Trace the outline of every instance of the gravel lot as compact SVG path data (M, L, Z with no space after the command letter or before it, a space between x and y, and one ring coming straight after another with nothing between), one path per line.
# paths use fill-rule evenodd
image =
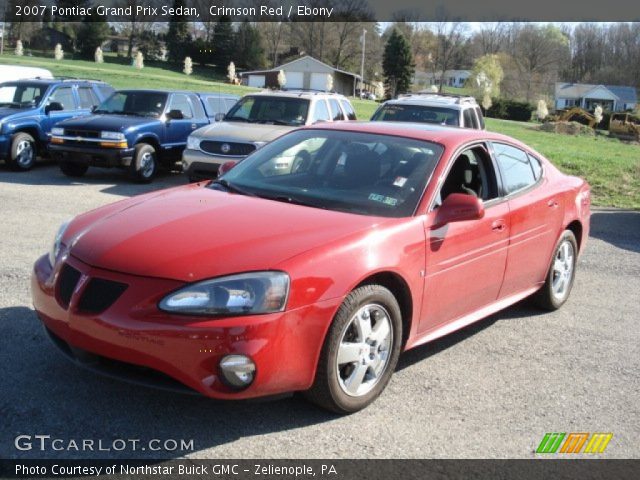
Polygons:
M592 218L592 235L586 253L582 256L572 297L561 311L544 314L522 303L458 333L405 354L396 373L383 396L366 410L344 418L328 414L296 398L267 402L223 403L142 388L102 378L74 367L49 344L30 305L29 279L32 262L48 249L58 224L71 216L97 206L149 190L185 183L181 175L164 176L150 186L131 185L121 172L92 169L81 182L68 180L53 165L41 165L25 175L11 172L0 163L0 418L0 458L174 457L188 455L200 458L304 457L377 458L531 457L545 432L614 432L604 458L640 457L640 212L596 211ZM144 450L118 452L38 450L19 451L13 446L16 435L47 435L65 440L100 439L110 447L114 439L159 439L194 440L193 452L152 452Z

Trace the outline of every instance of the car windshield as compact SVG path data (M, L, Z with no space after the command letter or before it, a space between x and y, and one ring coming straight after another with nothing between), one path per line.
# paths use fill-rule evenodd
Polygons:
M22 108L39 106L49 85L43 84L37 84L18 82L16 83L5 83L0 86L0 107Z
M440 145L429 142L387 135L313 129L295 131L276 140L258 150L211 184L209 188L307 206L372 216L399 217L411 216L415 210L429 178L443 151Z
M143 116L158 117L163 113L168 95L167 93L157 92L135 91L119 91L114 93L95 110L94 113L124 115Z
M459 126L459 110L444 107L411 105L389 104L383 106L375 113L371 119L373 121L386 121L409 122L427 123L451 126Z
M305 124L309 107L309 100L301 98L265 96L245 96L229 111L225 118L228 121L236 121L256 123L295 126L299 126Z

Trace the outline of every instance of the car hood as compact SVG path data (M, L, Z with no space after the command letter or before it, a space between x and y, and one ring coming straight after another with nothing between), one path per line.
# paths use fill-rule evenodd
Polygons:
M267 124L253 124L241 122L230 122L222 121L206 126L194 132L195 136L208 139L214 139L223 141L268 142L298 127Z
M100 114L85 116L69 119L59 123L55 126L66 128L78 128L95 130L118 131L124 131L131 127L137 127L142 125L159 123L159 119L148 117L142 117L122 115L109 115Z
M122 203L119 212L103 216L82 228L69 242L71 255L92 266L136 275L172 279L188 282L239 272L272 269L281 262L309 250L360 231L369 231L387 219L330 211L217 191L202 187L186 186L149 197L142 201L135 198Z
M2 120L11 117L16 118L16 119L32 113L36 109L30 108L12 108L4 107L0 109L0 120Z

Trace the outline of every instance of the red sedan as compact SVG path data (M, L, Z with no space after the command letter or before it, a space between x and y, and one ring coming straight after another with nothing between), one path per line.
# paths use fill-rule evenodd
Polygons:
M37 260L31 282L35 309L54 342L77 363L111 375L169 388L181 388L219 399L241 399L300 391L317 404L338 412L355 412L373 401L387 385L401 352L452 332L532 295L543 308L557 309L567 300L574 280L577 259L589 234L590 189L582 179L562 174L540 154L512 138L487 132L420 125L371 123L325 125L294 131L258 150L215 181L185 186L127 199L81 215L59 229L50 253Z

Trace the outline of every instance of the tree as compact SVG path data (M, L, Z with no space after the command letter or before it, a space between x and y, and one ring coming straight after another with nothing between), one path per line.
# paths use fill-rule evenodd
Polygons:
M64 57L64 52L60 43L57 43L54 50L54 59L58 61L62 60Z
M172 63L180 63L185 51L189 51L189 46L191 39L188 30L188 24L184 21L180 15L173 14L169 22L169 26L166 40L166 44L168 53L168 61ZM180 8L184 8L184 0L174 0L173 7L174 11Z
M549 113L547 105L545 100L541 98L538 102L537 106L536 115L539 121L543 121L548 115Z
M286 85L286 76L283 70L280 70L277 76L277 80L278 84L281 89Z
M187 75L191 75L193 71L193 65L191 57L187 56L184 60L184 65L183 72Z
M79 48L81 58L89 60L94 58L96 48L101 46L108 37L110 32L109 26L104 16L99 16L96 14L85 18L81 24L77 32L77 44Z
M140 70L145 67L144 66L144 57L141 51L138 51L135 57L134 62L134 67Z
M16 56L23 56L24 52L23 49L23 45L21 40L17 40L16 44L15 53Z
M98 46L95 51L94 58L95 62L98 63L103 63L104 61L103 52L100 46Z
M500 87L504 74L503 70L500 63L498 55L493 54L490 54L477 58L474 64L470 81L477 96L482 97L482 104L486 111L491 105L491 98L500 96Z
M411 50L404 36L394 29L391 33L385 47L383 57L383 69L387 96L391 98L396 96L399 93L403 93L409 91L414 73L415 67Z
M266 60L261 35L258 29L245 20L240 25L236 34L236 57L238 66L247 69L262 69L266 64Z
M236 71L234 62L230 62L227 68L227 77L230 83L234 84L236 81Z
M223 69L232 59L236 50L235 37L235 33L233 29L233 25L230 17L222 16L214 27L214 43L215 47L213 53L213 61L219 69Z
M442 21L434 24L434 31L436 38L436 48L433 60L435 68L440 74L439 90L442 92L444 85L444 80L446 71L454 66L457 58L462 52L465 45L465 41L466 25L460 22L454 22Z

